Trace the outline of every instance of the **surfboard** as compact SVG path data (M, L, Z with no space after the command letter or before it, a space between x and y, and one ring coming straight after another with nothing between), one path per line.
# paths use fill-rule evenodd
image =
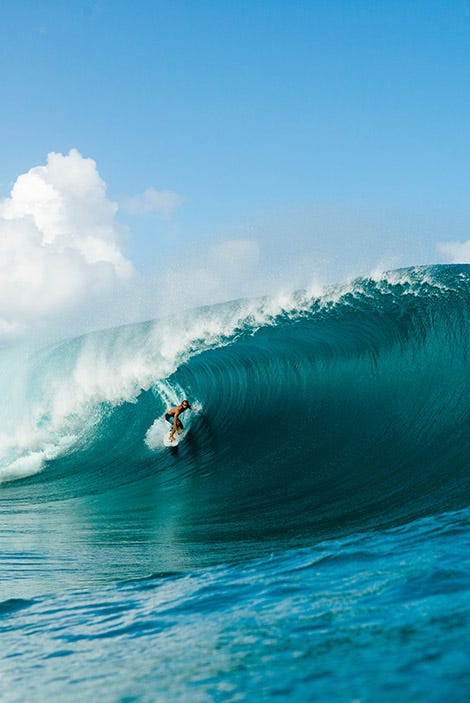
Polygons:
M164 446L169 447L177 447L182 437L182 435L175 435L173 440L170 440L170 438L169 433L165 435L163 441Z

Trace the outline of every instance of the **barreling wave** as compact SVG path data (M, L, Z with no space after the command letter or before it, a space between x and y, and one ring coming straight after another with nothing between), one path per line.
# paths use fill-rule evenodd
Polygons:
M178 518L190 527L193 541L204 527L204 540L255 539L268 535L299 535L386 524L468 504L470 388L469 351L470 266L442 266L402 270L362 280L315 295L303 292L278 300L240 301L204 308L173 319L138 324L87 335L34 354L20 355L4 350L0 381L6 410L0 438L2 493L11 501L33 494L53 501L88 494L111 494L117 487L140 486L144 503L147 487L156 475L170 496L186 494L184 515ZM164 409L186 397L201 410L188 418L188 434L175 454L162 446Z

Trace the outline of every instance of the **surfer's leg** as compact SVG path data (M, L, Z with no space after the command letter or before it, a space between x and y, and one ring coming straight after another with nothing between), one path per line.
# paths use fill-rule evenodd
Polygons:
M165 416L166 421L170 424L171 429L170 430L169 437L171 442L174 438L174 431L175 433L174 424L174 420L173 416L172 416L167 413Z

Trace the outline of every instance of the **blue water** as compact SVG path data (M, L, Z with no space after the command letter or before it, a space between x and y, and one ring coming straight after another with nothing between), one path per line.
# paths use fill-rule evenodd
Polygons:
M467 701L469 688L470 480L469 265L406 269L332 288L319 295L303 292L277 300L240 301L198 310L175 318L102 331L39 350L4 350L0 356L0 392L5 400L0 435L0 701L7 701L242 701ZM162 447L165 407L187 396L197 412L185 413L186 433L177 450Z

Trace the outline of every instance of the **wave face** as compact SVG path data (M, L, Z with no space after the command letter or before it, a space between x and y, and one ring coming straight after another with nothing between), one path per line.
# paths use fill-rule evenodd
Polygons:
M314 537L333 537L353 530L384 527L447 510L456 510L468 504L470 377L468 367L470 266L442 266L402 270L332 289L320 296L300 293L280 301L266 300L236 302L202 309L177 319L133 325L88 335L36 353L4 354L2 393L7 402L0 445L2 464L1 502L17 529L40 533L41 509L57 515L57 529L49 527L51 543L63 540L114 544L133 536L138 544L158 543L151 566L157 571L241 556L250 548L259 553L280 544L300 545ZM164 409L186 396L201 411L188 418L186 435L176 453L162 446ZM135 558L126 560L123 548L113 571L134 574ZM83 573L96 573L96 564L85 560ZM34 512L25 507L34 500Z

